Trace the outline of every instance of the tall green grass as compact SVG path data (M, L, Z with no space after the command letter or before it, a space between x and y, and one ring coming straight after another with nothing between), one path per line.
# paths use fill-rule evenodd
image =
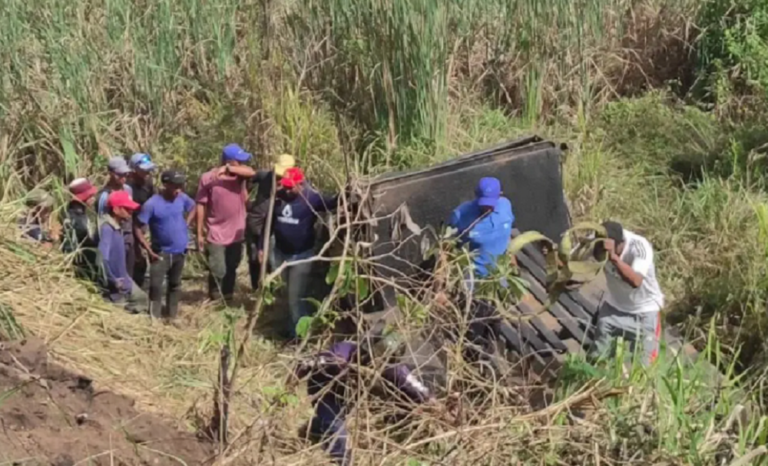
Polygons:
M635 17L636 2L621 0L584 0L576 2L559 0L361 0L301 0L287 18L297 50L301 51L300 67L313 88L324 93L328 100L386 142L390 150L415 139L426 141L434 149L444 138L451 103L457 95L481 88L496 106L500 104L530 123L562 112L563 106L587 109L599 98L598 93L615 84L614 77L621 62L623 34ZM683 9L688 2L648 1L664 9L672 16Z
M154 148L162 134L185 122L199 104L213 106L250 87L250 68L242 65L259 58L259 31L254 28L260 14L258 0L177 0L142 1L134 0L87 0L80 2L49 0L32 3L16 0L4 1L0 24L0 65L4 70L0 84L0 134L7 139L0 146L0 160L15 166L26 168L25 181L32 182L50 173L73 176L82 174L98 156Z

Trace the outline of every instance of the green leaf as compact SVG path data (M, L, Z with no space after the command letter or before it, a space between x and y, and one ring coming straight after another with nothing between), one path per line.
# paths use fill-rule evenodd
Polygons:
M308 336L314 320L314 317L308 316L304 316L299 319L297 324L295 330L298 337L304 339Z
M369 287L368 281L364 278L358 276L357 281L358 300L364 300L368 297L370 292Z
M535 231L527 231L512 239L507 250L511 254L515 255L523 249L527 245L535 242L544 241L551 245L553 245L552 241L544 235Z
M336 280L338 276L339 272L339 263L333 263L330 268L326 276L326 284L328 285L332 285Z
M320 310L323 304L324 303L314 298L308 297L303 300L308 302L314 306L316 310Z

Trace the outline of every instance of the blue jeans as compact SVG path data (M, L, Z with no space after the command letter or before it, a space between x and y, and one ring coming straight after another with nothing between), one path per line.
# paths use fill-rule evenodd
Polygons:
M312 268L312 262L306 262L301 264L289 266L282 272L282 276L287 288L287 295L290 319L292 323L291 332L292 336L295 336L295 327L301 317L310 315L312 312L312 305L305 300L308 296L308 288L309 280ZM315 253L311 250L295 254L285 254L277 248L274 248L274 262L273 271L284 263L312 258Z

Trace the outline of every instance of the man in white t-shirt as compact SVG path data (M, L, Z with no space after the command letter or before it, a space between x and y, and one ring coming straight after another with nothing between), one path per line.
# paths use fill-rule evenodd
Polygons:
M596 248L596 255L607 255L608 260L605 270L607 288L598 311L597 333L592 353L598 356L605 356L612 353L614 340L620 337L629 342L633 351L641 343L643 362L646 366L657 358L661 328L660 312L664 304L664 297L657 280L653 259L653 249L649 241L643 237L625 229L617 222L608 221L603 224L608 236L602 247Z

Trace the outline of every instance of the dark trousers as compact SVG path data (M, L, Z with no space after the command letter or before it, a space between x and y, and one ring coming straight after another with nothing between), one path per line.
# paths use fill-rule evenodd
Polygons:
M225 245L221 245L208 243L206 247L207 257L209 269L209 296L213 299L218 299L222 296L226 299L230 299L233 295L236 282L236 271L242 259L243 247L243 241Z
M181 289L182 273L186 256L185 254L178 254L160 253L161 259L152 263L150 267L150 283L149 288L150 310L150 316L157 318L165 318L172 319L176 317L178 313L178 307ZM167 278L166 301L166 306L163 310L162 300L163 296L163 282Z
M132 276L134 281L139 287L143 288L149 266L149 265L146 253L142 250L140 246L137 244L134 249L134 268Z
M261 264L258 258L258 249L262 240L259 236L248 233L246 236L246 252L252 289L257 290L259 285Z
M336 464L343 466L347 466L351 464L351 457L350 453L347 449L347 443L348 433L345 424L345 420L343 415L339 415L332 419L325 419L321 416L316 414L310 422L310 428L311 440L317 443L322 444L324 448L333 459Z
M126 268L128 276L133 278L135 269L136 257L135 244L126 242L125 246L126 258Z

